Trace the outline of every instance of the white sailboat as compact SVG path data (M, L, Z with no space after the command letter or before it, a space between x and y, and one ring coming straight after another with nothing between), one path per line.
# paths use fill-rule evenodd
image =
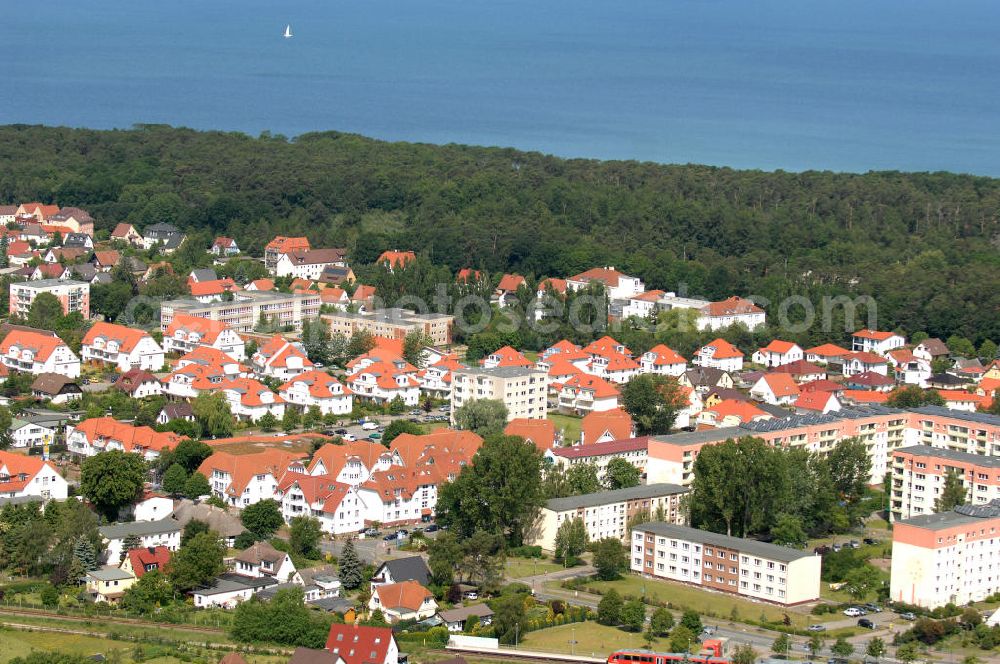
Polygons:
M284 38L289 39L287 38L292 38L293 36L291 29L290 24L287 24L285 29L283 35Z

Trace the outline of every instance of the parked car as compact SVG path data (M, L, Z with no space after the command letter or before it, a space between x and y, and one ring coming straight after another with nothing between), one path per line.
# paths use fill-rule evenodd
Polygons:
M808 626L807 630L811 632L821 632L826 631L826 627L821 624L814 624Z
M357 438L355 435L348 433L342 435L342 439L347 442L353 442L357 440Z
M372 527L367 529L363 531L366 536L370 537L374 537L380 535L380 531L377 529Z
M838 552L842 550L842 545L838 543L836 543L832 545L832 549L834 552Z
M377 422L371 421L365 421L361 426L362 430L368 431L372 431L377 430L379 426Z
M828 545L822 545L814 548L814 553L820 555L824 555L832 550Z
M478 595L477 591L468 591L463 594L463 599L468 600L474 600L478 599Z
M875 539L870 537L867 537L863 539L863 543L866 545L874 545L878 543L878 540Z
M429 525L425 527L424 532L428 533L437 531L441 528L436 524L429 524Z
M422 415L422 411L418 409L414 409L408 412L410 413L408 414L416 416Z
M869 611L875 613L881 613L882 609L879 605L872 603L867 603L862 606Z
M850 607L842 612L845 616L852 617L857 617L865 615L866 612L862 609L858 607Z
M339 428L334 430L334 434L342 436L347 434L348 430L344 428Z
M386 541L393 541L397 539L397 537L396 533L390 533L384 536L383 535L383 540Z
M905 620L912 621L916 620L916 616L914 613L910 612L905 612L900 614L899 613L900 617L901 618Z
M870 629L875 629L875 623L871 620L866 618L862 618L857 621L857 625L860 627Z
M449 412L450 410L450 405L443 405L437 409L441 412Z
M856 540L851 540L848 544L851 548L856 549L860 548L860 543Z
M378 440L382 438L382 434L376 431L370 434L369 437L372 440Z

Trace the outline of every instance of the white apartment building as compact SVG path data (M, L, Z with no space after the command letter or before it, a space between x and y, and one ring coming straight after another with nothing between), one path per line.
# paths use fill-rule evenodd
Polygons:
M214 348L225 353L237 361L245 358L245 345L238 333L224 322L180 312L171 315L171 321L163 328L163 345L167 352L186 354L200 347Z
M289 276L314 281L318 280L323 271L329 266L346 267L346 249L327 248L325 249L299 249L290 251L281 255L276 262L275 275L279 277Z
M55 466L37 456L29 456L0 450L0 498L15 498L31 496L37 496L45 500L53 499L64 500L68 495L68 483L59 473Z
M17 327L11 330L0 342L0 359L6 368L33 374L53 373L72 378L80 377L80 360L58 336L50 332Z
M698 329L716 331L739 323L745 326L751 331L764 325L766 321L765 312L750 301L739 297L734 296L722 301L708 303L699 310L700 315L696 323Z
M868 352L880 355L884 355L890 351L904 347L906 341L904 337L892 332L885 332L866 329L863 329L856 332L852 335L852 350L856 352Z
M82 342L81 351L81 361L115 366L123 373L133 369L139 369L149 371L160 371L164 364L164 350L146 331L106 322L96 322L87 333Z
M145 548L163 546L173 552L179 550L182 527L178 522L168 517L157 521L139 521L124 523L116 523L100 527L99 531L105 544L106 560L112 564L118 564L125 541L131 536L137 537L139 541L139 546Z
M961 506L950 512L922 515L894 523L890 591L890 599L931 609L953 603L960 606L984 599L1000 590L1000 499L986 505Z
M622 489L549 500L541 510L534 526L531 531L532 545L539 546L548 551L554 550L558 529L566 522L578 518L582 519L590 542L610 537L624 541L629 535L627 528L629 519L638 514L645 513L656 519L660 513L667 522L682 525L686 522L686 516L680 505L682 496L690 490L675 484L651 484Z
M340 415L349 414L353 407L353 397L351 391L330 375L320 370L311 370L300 374L280 386L278 390L279 395L287 402L301 407L305 410L313 406L317 406L322 414L335 414Z
M202 303L192 299L180 299L161 303L161 329L165 332L176 315L182 313L224 323L236 332L251 332L264 321L269 327L301 331L303 321L315 319L319 314L321 300L319 292L306 292L290 294L273 291L243 290L233 293L233 299L229 301Z
M662 522L651 522L635 527L631 534L630 565L633 572L644 576L671 580L787 606L817 600L820 596L821 556L808 552Z
M542 419L546 418L547 406L546 398L547 386L546 373L532 367L498 367L490 369L478 367L455 369L452 373L451 420L454 425L456 410L468 402L481 399L499 400L505 404L508 414L507 421L517 418Z
M338 481L335 477L328 475L308 475L290 472L283 477L279 485L276 498L281 503L282 513L287 524L296 516L312 516L318 518L322 531L335 535L360 532L364 527L364 511L355 487Z

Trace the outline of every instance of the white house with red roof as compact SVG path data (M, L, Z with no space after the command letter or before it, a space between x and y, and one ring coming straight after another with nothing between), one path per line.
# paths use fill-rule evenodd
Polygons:
M437 611L438 606L432 593L418 582L413 580L407 580L401 582L376 586L372 591L368 606L370 611L381 610L388 623L394 623L407 620L422 620L433 616Z
M160 546L138 547L129 550L118 568L131 575L136 579L141 579L145 574L155 571L164 573L171 556L171 551L167 546Z
M802 360L797 360L790 363L774 367L773 372L782 373L786 373L792 376L797 383L804 383L819 380L823 380L827 378L827 371L821 366Z
M884 355L891 350L904 347L905 343L905 337L895 333L863 329L856 332L852 335L852 350L856 352L864 352Z
M627 382L640 373L640 365L632 357L631 351L621 343L609 336L604 336L583 348L582 352L587 353L591 360L583 367L583 371L588 374L604 378L609 381L620 384Z
M840 363L851 351L845 348L829 343L821 345L805 350L805 358L808 362L823 365L831 363Z
M817 390L802 392L793 405L797 413L802 414L826 414L841 410L842 406L836 394L832 392Z
M68 483L59 473L54 465L38 456L29 456L0 450L0 497L13 498L37 496L45 500L53 499L60 500L66 499L68 495Z
M104 365L114 365L122 372L127 372L133 369L152 371L160 371L164 366L164 351L156 341L146 331L106 322L97 322L90 329L82 340L81 357L84 362L91 362Z
M98 417L67 425L65 433L67 448L72 453L84 456L92 456L101 452L115 450L139 454L148 460L156 459L165 450L173 449L184 438L173 432L159 432L147 426L138 427L118 421L111 417Z
M239 334L225 323L176 312L163 333L163 346L166 352L185 354L203 345L220 350L237 360L245 359L245 344Z
M204 303L216 302L221 301L225 298L227 293L231 294L241 290L240 286L235 283L231 278L220 279L198 282L193 282L189 283L190 294L198 301Z
M217 256L227 257L239 254L240 250L235 239L221 236L215 239L210 249L210 253Z
M301 466L301 459L306 455L292 453L274 449L267 449L261 452L239 455L226 452L216 452L202 462L197 471L208 479L214 495L224 500L227 504L242 507L275 497L278 486L279 479L287 473L292 466Z
M389 403L398 397L408 406L417 406L420 398L420 384L416 376L418 370L403 359L373 362L347 377L347 385L356 396L377 403Z
M640 359L640 369L642 373L649 374L680 377L687 369L687 361L678 353L664 344L658 344L642 355Z
M135 247L139 247L143 245L143 238L141 234L132 224L124 223L118 223L111 233L110 240L125 242Z
M217 391L229 380L245 376L247 372L244 367L222 351L208 347L199 347L179 358L175 369L162 379L165 394L188 399L197 397L200 393Z
M692 363L699 366L718 369L727 372L740 371L743 367L744 354L737 348L722 338L718 338L695 351Z
M608 266L591 269L567 278L566 283L567 290L572 291L582 290L594 283L599 283L603 285L609 298L613 300L626 300L645 291L645 286L639 278L626 275L618 271L612 266Z
M313 406L317 406L322 414L347 415L353 410L353 399L351 391L336 379L323 371L313 369L304 372L292 378L279 387L278 393L286 402L299 406L306 410Z
M864 373L871 372L877 373L883 376L888 376L888 361L881 355L866 351L857 351L849 354L843 358L842 371L843 376L848 377Z
M771 368L793 363L804 359L804 352L802 348L793 342L778 340L773 340L766 346L761 348L753 354L752 361L756 364Z
M611 410L617 408L620 395L619 389L611 383L597 376L581 374L572 377L562 384L558 399L558 407L561 413L571 413L575 415L584 415L591 412L597 412Z
M393 635L391 628L366 626L355 624L332 624L324 649L337 655L347 664L398 664L399 650Z
M55 373L71 378L80 377L80 360L60 338L51 332L19 327L10 330L0 343L0 357L4 366L10 369L34 374Z
M534 443L538 449L544 453L552 449L557 440L555 424L552 420L546 419L516 418L508 423L504 429L504 435L519 436L530 442Z
M416 374L422 392L430 396L440 398L449 398L451 393L452 371L466 367L459 360L457 354L452 353L446 355L434 363L427 366Z
M720 428L736 426L762 420L772 419L772 415L760 409L750 402L733 399L726 399L702 411L698 416L698 425Z
M274 378L281 381L288 381L314 366L305 353L298 344L293 344L280 335L274 335L255 352L251 358L251 363L254 373L261 378Z
M510 346L505 346L486 356L480 363L484 368L509 367L534 367L533 363L526 358L523 354Z
M931 361L924 357L920 357L906 348L902 348L890 351L885 355L897 381L904 384L915 385L926 387L932 374Z
M500 307L505 307L512 302L517 290L521 287L527 285L523 276L516 274L504 274L501 278L495 291L496 298Z
M631 317L645 319L656 313L659 301L666 296L666 292L661 290L652 290L637 294L629 298L622 307L621 316L623 319Z
M229 403L232 414L239 420L255 422L268 413L279 419L284 416L285 408L285 402L279 395L273 392L265 385L256 380L248 378L237 378L224 382L219 388Z
M284 475L279 482L276 498L280 503L283 517L287 523L297 516L313 516L317 518L323 531L334 535L345 534L356 534L365 528L362 509L355 487L338 481L332 475L313 475L291 472Z
M321 475L333 477L336 481L356 487L371 477L372 473L386 470L393 465L393 453L378 442L361 440L338 444L326 443L314 453L306 471L311 475Z
M726 328L740 323L752 331L764 325L766 321L765 312L751 301L737 296L733 296L725 300L717 302L711 302L699 310L700 315L696 323L698 330L710 330L714 331Z
M761 376L751 388L749 392L751 397L759 401L774 405L784 405L793 403L799 398L800 389L791 375L780 373L772 373Z
M351 299L345 290L337 286L329 286L320 291L321 304L332 307L337 310L345 312L351 303Z
M635 437L635 427L632 417L624 410L618 407L603 411L594 411L584 416L581 422L581 437L579 443L583 445L591 445L616 440L629 439Z

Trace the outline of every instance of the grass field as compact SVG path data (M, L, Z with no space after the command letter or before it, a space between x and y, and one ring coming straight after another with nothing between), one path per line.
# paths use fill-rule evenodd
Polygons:
M548 413L548 419L554 422L557 432L562 429L563 433L563 439L564 445L570 445L579 441L581 428L581 418L562 414Z
M625 632L619 629L589 622L564 625L528 632L519 645L526 649L553 652L573 653L586 656L605 657L614 650L625 648L641 648L645 646L642 634ZM666 638L653 641L653 647L663 649L667 643ZM577 644L571 644L570 640L575 640Z
M509 557L505 562L505 573L512 578L523 578L556 571L563 568L561 565L552 562L548 560L538 559Z
M135 662L150 662L156 664L178 664L184 660L174 645L142 645L143 657L137 657L140 644L132 641L121 641L83 635L36 631L22 631L0 627L0 664L36 652L60 652L88 656L98 654L107 656L113 651L118 652L123 664ZM244 654L249 664L282 664L288 660L286 656ZM218 661L227 651L221 650L204 650L195 645L186 645L187 655L200 650L210 661ZM124 632L123 625L110 624L94 626L95 631L111 631ZM197 639L192 639L189 644L198 643ZM78 623L73 629L82 629ZM159 653L165 654L149 658ZM171 629L167 632L174 636Z
M671 603L673 607L680 609L691 609L703 614L725 619L731 618L735 607L739 617L758 620L762 614L772 621L781 621L786 612L796 627L802 628L810 624L810 616L801 608L793 608L785 609L698 589L681 584L640 578L635 576L628 576L613 582L596 581L589 583L588 587L603 592L610 588L615 588L620 594L638 597L645 595L658 601Z

